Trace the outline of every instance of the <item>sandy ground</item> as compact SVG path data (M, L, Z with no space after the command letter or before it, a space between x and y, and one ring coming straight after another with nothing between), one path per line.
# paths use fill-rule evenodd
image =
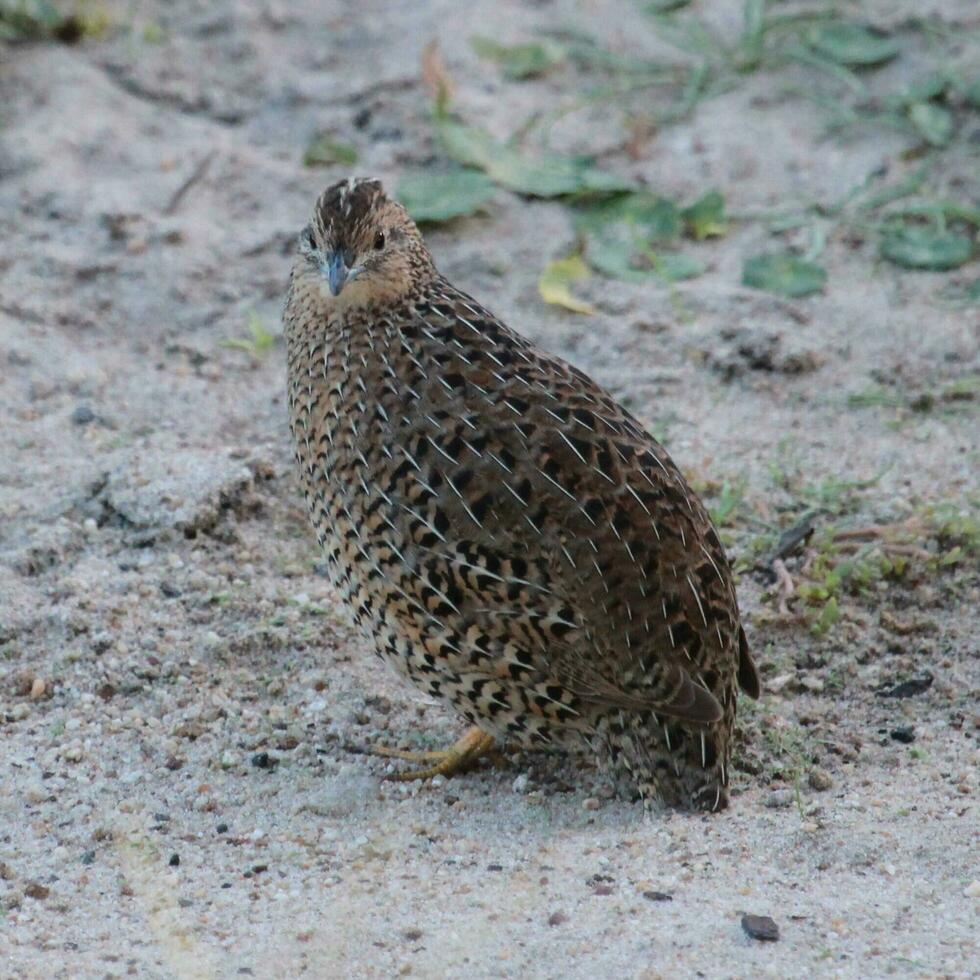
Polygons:
M422 787L381 782L387 763L364 752L372 742L429 747L458 735L458 722L372 662L325 584L290 471L281 345L255 357L222 342L244 335L252 314L276 331L292 241L318 191L337 171L303 169L301 151L315 131L328 130L358 146L358 171L394 180L406 169L439 164L417 71L421 46L439 37L463 113L505 136L535 108L556 104L575 75L511 85L474 56L449 4L271 2L119 5L129 27L77 46L31 45L0 49L0 733L0 976L15 978L161 977L965 977L978 974L978 574L968 562L849 598L840 623L818 638L802 625L775 621L762 578L746 573L740 584L750 637L770 690L749 712L732 811L714 818L652 813L618 798L586 762L538 755ZM523 331L596 375L664 435L677 461L698 480L745 481L747 500L774 501L773 465L795 466L808 483L880 478L849 515L856 525L899 519L912 507L977 497L976 411L896 413L886 407L849 408L846 396L882 383L903 394L978 370L977 313L940 302L949 276L905 272L877 261L872 243L829 242L827 292L790 303L737 286L742 257L767 245L766 230L753 222L701 247L710 271L674 288L592 280L584 289L600 314L584 319L543 304L535 288L540 266L575 240L566 208L499 192L492 213L429 234L442 269ZM788 198L835 199L884 162L895 167L908 138L884 131L846 144L823 139L818 109L778 96L763 72L658 134L638 161L612 151L605 163L681 200L720 185L733 212L769 208ZM473 3L468 19L481 33L522 40L535 25L561 19L640 53L649 45L630 3ZM617 130L599 109L557 127L563 150L616 150ZM741 914L772 915L782 934L774 944L748 938ZM906 697L881 698L881 690L928 671L932 686ZM969 1L930 7L977 27ZM866 7L898 23L894 3ZM164 28L156 44L144 39L146 23ZM911 746L889 734L912 728Z

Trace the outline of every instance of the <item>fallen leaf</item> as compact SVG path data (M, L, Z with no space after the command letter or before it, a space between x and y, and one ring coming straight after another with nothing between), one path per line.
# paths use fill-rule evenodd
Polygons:
M570 284L588 277L589 269L580 256L574 255L563 259L554 260L547 265L541 274L538 285L541 297L549 304L561 306L574 312L590 315L596 312L595 308L587 302L573 296L570 290Z
M440 222L475 213L487 204L495 192L495 184L484 174L475 170L459 170L448 173L432 175L420 174L407 176L400 181L397 190L397 196L414 220L420 222Z
M803 260L789 253L777 253L760 255L748 259L744 262L742 281L744 285L780 295L792 297L800 297L822 290L826 282L827 275L824 268L814 263Z

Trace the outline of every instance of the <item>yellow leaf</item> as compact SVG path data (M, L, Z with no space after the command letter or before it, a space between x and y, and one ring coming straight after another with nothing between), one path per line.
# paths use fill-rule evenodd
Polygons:
M591 315L597 311L591 304L572 295L570 288L571 283L588 277L589 273L588 267L579 255L575 255L550 262L542 272L538 285L540 295L547 303L563 307L574 312Z

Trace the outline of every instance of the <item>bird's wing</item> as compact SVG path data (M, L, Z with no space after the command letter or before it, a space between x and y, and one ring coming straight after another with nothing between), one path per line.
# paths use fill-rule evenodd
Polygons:
M447 287L443 295L421 306L414 321L398 325L400 338L423 373L430 363L439 377L426 388L431 410L415 420L411 478L429 490L423 524L432 530L413 552L412 578L421 597L436 595L456 625L458 663L466 669L527 683L554 683L581 700L632 709L650 709L697 724L716 721L738 668L739 624L732 579L724 551L705 511L665 452L623 408L589 378L564 362L546 355L494 319L473 300Z

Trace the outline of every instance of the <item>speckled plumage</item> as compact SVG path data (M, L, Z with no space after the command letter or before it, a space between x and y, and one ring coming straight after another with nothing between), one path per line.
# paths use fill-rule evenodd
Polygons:
M376 181L344 181L322 194L294 265L284 317L287 341L290 420L305 495L332 577L380 656L427 693L447 701L473 724L504 741L590 749L630 774L643 797L712 811L727 806L728 767L738 687L757 697L759 684L740 623L733 580L724 549L704 508L662 447L612 397L576 368L540 350L438 274L415 226ZM327 253L345 255L356 274L336 297L327 290L321 270Z

